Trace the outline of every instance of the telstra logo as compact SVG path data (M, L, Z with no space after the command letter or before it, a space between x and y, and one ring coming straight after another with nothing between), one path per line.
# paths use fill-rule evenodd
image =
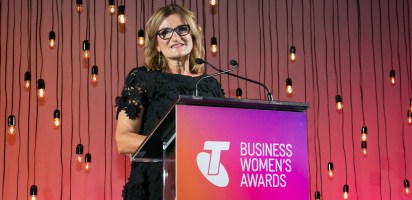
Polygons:
M227 171L223 165L220 161L221 152L229 150L230 142L212 141L205 141L204 146L204 150L211 151L210 153L206 152L200 152L197 156L197 164L201 172L205 178L213 184L219 187L226 187L229 182L229 177Z

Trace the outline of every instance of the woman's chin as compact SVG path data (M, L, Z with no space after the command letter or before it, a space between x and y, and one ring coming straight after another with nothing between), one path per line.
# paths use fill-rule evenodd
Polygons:
M190 54L181 52L177 52L173 54L170 58L175 60L176 59L181 59L188 56Z

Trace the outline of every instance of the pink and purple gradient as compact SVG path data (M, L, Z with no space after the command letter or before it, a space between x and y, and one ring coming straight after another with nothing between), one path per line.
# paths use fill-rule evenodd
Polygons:
M232 108L207 107L199 106L178 105L176 114L177 124L177 142L176 146L177 168L177 196L178 200L187 199L277 199L300 200L309 199L307 139L306 113L302 112L294 112ZM265 159L270 157L248 156L241 156L240 149L241 142L271 144L275 143L292 145L292 156L282 158L291 160L292 171L288 172L259 172L263 174L284 174L286 178L286 187L240 187L243 173L239 159L247 157ZM230 150L221 152L220 161L227 171L229 176L229 183L226 187L220 188L209 182L202 174L197 165L196 160L197 155L202 152L211 152L203 149L205 141L230 141Z

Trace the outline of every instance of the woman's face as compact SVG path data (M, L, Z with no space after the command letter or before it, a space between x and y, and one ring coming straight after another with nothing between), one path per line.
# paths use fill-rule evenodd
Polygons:
M158 52L161 52L166 58L170 60L180 59L184 57L189 55L193 47L193 43L192 38L189 30L188 34L180 36L176 33L181 31L186 27L180 27L180 31L174 30L170 39L163 39L159 36L156 36L158 45L157 48ZM159 30L169 29L174 29L182 25L185 25L178 14L173 14L164 19L164 21L159 25Z

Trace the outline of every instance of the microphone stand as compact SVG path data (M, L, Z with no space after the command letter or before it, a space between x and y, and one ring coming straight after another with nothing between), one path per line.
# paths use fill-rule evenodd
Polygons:
M220 72L216 73L200 78L196 83L195 90L195 95L197 98L198 94L198 86L199 82L200 82L204 79L219 75L221 74L228 73L237 69L238 67L238 65L237 65L234 67L224 71L220 70L218 71Z
M272 101L273 101L273 96L267 87L267 86L259 82L249 79L245 77L240 76L235 74L229 73L230 71L225 74L227 74L235 77L244 80L257 84L261 86L266 90L267 94L267 100ZM225 72L215 67L211 64L207 62L202 59L198 58L197 57L195 61L197 65L198 64L202 64L205 63L209 66L213 68L215 70L221 72ZM237 62L234 60L230 60L230 63L233 67L234 65L239 66Z

